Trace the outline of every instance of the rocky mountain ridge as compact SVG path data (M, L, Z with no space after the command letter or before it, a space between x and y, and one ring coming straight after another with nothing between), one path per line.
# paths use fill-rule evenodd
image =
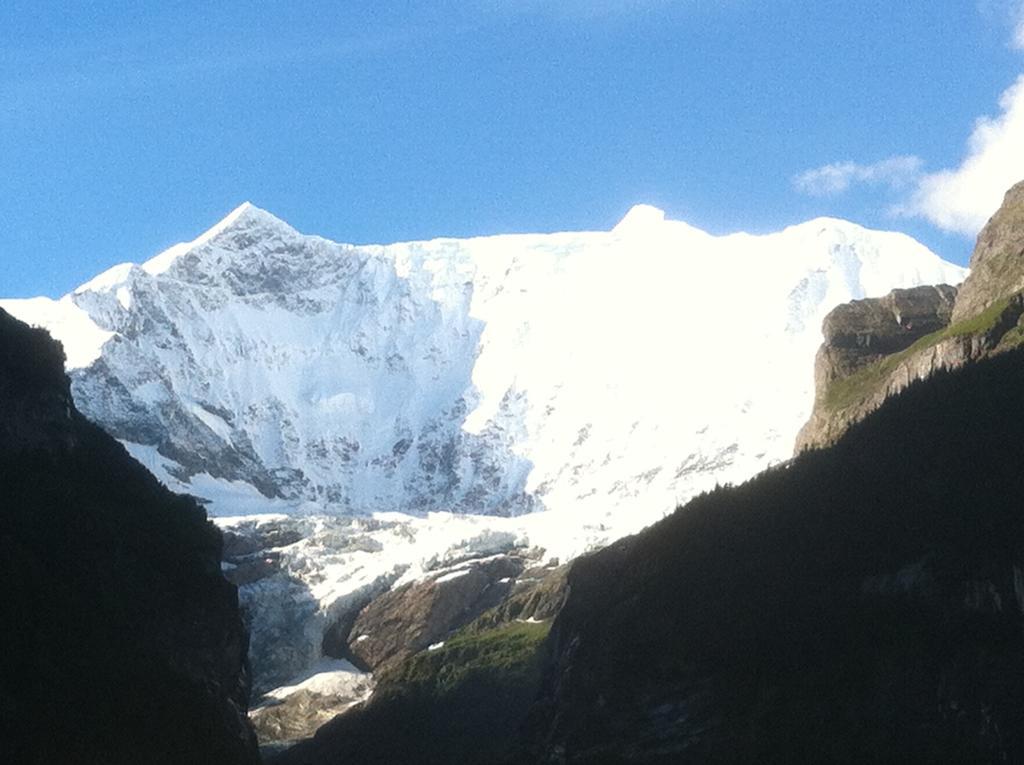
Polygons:
M981 231L970 262L971 272L958 290L946 285L895 291L882 298L868 299L837 307L823 322L824 342L815 359L815 404L811 416L797 437L797 450L833 443L848 427L915 380L922 379L941 369L950 369L1017 347L1024 339L1024 181L1008 190L1003 204Z
M974 251L970 260L970 274L959 292L951 319L953 323L962 322L982 313L994 304L1024 291L1024 180L1007 190L1000 208L993 215L979 233Z
M814 220L774 235L713 237L641 205L611 232L507 236L356 247L305 235L248 203L197 239L138 264L116 266L59 301L3 301L8 310L49 329L74 349L73 390L82 407L169 485L207 499L217 514L306 506L335 513L444 511L512 515L543 508L612 515L609 505L635 507L653 520L683 497L732 476L744 477L789 452L793 421L805 419L809 387L802 367L825 311L838 303L961 273L908 238L828 219ZM713 318L711 334L686 331L689 353L706 367L723 367L713 380L691 374L688 384L701 407L677 396L667 380L682 370L674 349L678 326ZM734 300L759 317L757 328L716 304L715 287L726 282ZM672 467L654 461L662 447L683 437L692 445ZM743 357L727 354L722 347L745 339L756 334ZM753 389L742 378L755 373L761 383ZM627 412L618 405L625 397L636 402Z

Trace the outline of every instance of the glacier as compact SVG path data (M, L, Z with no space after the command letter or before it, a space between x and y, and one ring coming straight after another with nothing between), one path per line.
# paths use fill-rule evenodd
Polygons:
M772 234L715 236L640 204L610 231L507 235L375 245L342 244L302 233L248 202L204 234L143 262L116 266L60 299L0 300L15 317L46 328L64 344L75 403L169 487L198 496L225 531L282 542L258 551L273 572L239 587L251 619L256 684L265 691L318 665L324 633L343 614L390 587L480 556L523 550L540 561L563 561L648 525L701 491L741 480L788 458L813 400L813 362L825 313L840 303L922 284L961 282L966 273L901 233L873 231L842 220L819 218Z

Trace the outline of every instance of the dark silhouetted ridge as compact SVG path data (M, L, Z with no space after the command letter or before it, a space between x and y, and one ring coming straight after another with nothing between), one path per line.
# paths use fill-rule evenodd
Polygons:
M28 328L0 310L0 581L3 585L0 609L0 761L15 763L258 763L255 740L245 715L248 699L245 659L247 640L239 614L236 592L220 573L221 537L193 500L170 493L112 439L82 417L72 405L61 349L45 332Z

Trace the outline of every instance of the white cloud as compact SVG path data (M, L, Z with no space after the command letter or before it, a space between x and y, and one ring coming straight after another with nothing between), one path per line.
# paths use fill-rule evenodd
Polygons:
M850 161L830 164L803 172L793 179L793 184L798 191L815 196L829 196L843 193L855 184L884 185L894 189L905 188L910 185L919 177L922 163L921 159L915 156L895 156L870 164L861 164Z
M1000 97L1001 113L995 117L983 117L978 120L969 139L966 156L958 167L923 175L906 204L898 208L898 213L925 218L944 230L974 236L1001 203L1005 190L1024 178L1024 74ZM1024 35L1024 27L1017 30Z
M1024 50L1024 0L977 0L978 11L989 24L1002 30L1008 29L1010 33L1009 45L1013 48L1019 50Z
M1024 0L1016 0L1012 5L1010 18L1013 29L1012 46L1019 50L1024 50Z

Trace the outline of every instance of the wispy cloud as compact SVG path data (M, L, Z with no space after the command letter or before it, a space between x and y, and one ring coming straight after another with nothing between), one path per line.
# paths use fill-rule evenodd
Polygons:
M1001 95L997 116L983 116L976 121L962 158L957 166L924 173L922 160L914 156L896 156L871 164L861 164L850 161L830 164L804 172L793 179L795 188L804 193L817 196L836 196L856 185L884 186L897 194L897 201L889 209L896 216L923 218L944 231L975 236L993 211L998 208L1006 189L1024 178L1024 74Z
M1012 48L1019 50L1024 50L1024 0L976 0L978 10L986 22L1001 32L1009 31L1009 43Z
M793 178L794 187L800 192L815 196L832 196L845 192L853 185L882 185L895 190L906 188L913 184L921 174L922 160L915 156L893 156L868 165L849 161L829 164L806 171Z
M957 167L923 175L905 204L896 210L903 214L925 218L944 230L974 236L982 227L993 210L997 209L1006 190L1024 177L1024 74L1000 96L1001 113L994 117L983 117L978 120L969 139L965 157Z

